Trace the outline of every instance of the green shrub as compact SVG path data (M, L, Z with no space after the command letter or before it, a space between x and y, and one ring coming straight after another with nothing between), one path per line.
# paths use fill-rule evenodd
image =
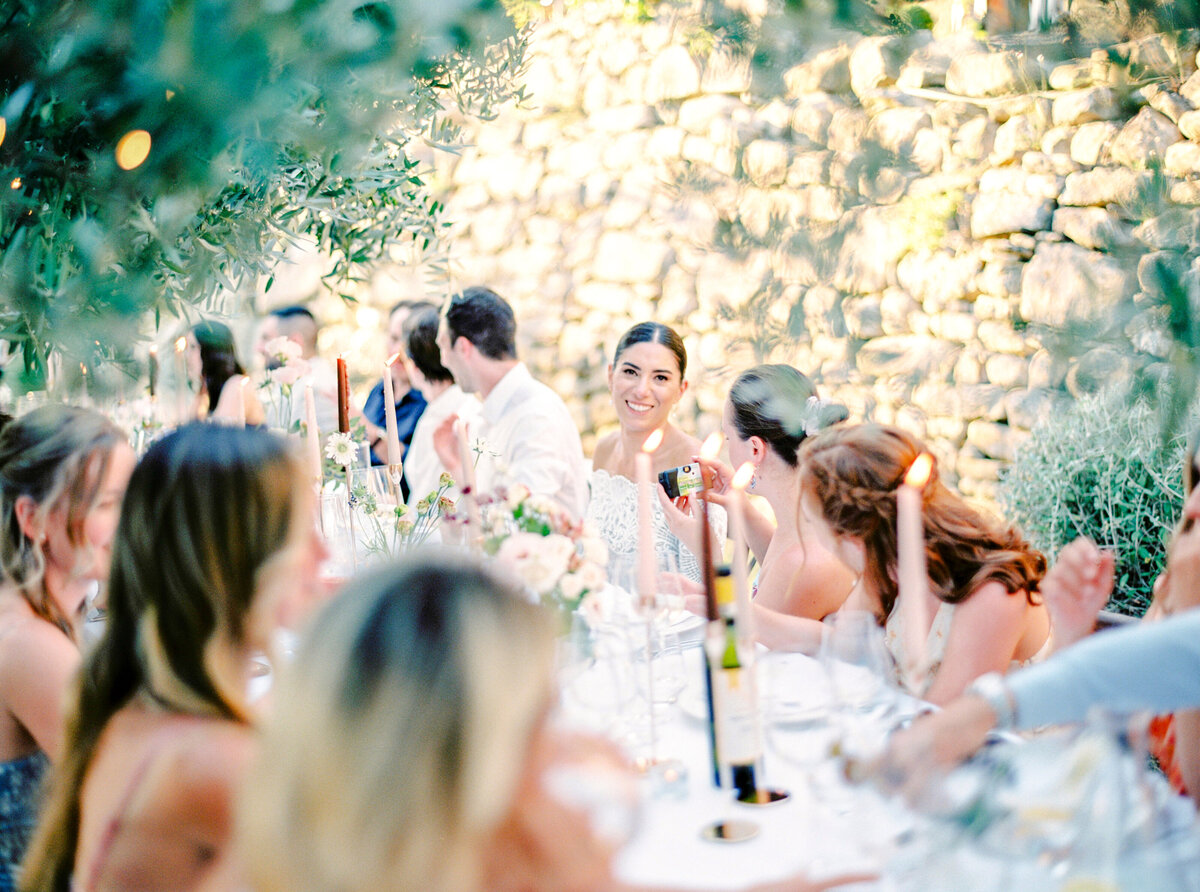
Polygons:
M1043 421L1033 432L1000 482L999 499L1007 518L1018 524L1033 543L1053 561L1062 547L1079 536L1087 536L1116 555L1116 585L1108 609L1139 617L1150 603L1153 583L1165 564L1167 541L1181 510L1183 494L1182 468L1185 436L1176 435L1163 445L1161 417L1146 401L1132 402L1120 392L1080 399L1070 410Z

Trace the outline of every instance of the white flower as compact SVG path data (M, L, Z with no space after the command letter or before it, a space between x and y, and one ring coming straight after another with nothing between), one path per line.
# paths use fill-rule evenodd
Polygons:
M566 537L555 535L543 537L534 533L516 532L504 541L497 552L497 559L512 569L538 595L550 594L567 571L569 558L574 554L574 543Z
M350 434L338 432L330 435L325 447L325 456L347 469L356 463L358 451L356 445L351 438Z
M506 507L511 511L515 511L525 499L529 498L531 493L528 487L523 484L519 483L511 487L508 491L506 502Z
M310 369L308 362L302 359L298 359L292 362L271 370L267 374L268 379L271 383L281 386L293 386L299 378L309 373Z
M603 588L607 580L603 565L589 562L585 562L576 572L584 586L585 590L589 592L595 592Z
M471 450L477 455L482 455L486 454L494 457L500 454L491 449L485 439L481 437L475 439L471 445Z
M301 346L287 337L281 336L271 340L264 345L263 349L266 354L286 365L293 360L300 360L302 353Z
M585 587L581 578L577 573L567 573L559 580L559 592L564 600L570 602L574 602L584 593Z
M604 624L609 620L611 612L611 606L599 592L592 591L585 595L580 603L579 608L589 626L594 627Z

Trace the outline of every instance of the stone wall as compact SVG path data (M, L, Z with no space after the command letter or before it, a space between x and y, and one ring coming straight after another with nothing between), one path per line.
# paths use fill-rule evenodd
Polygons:
M764 101L752 95L748 65L720 52L697 56L686 11L663 4L656 21L639 24L623 19L621 3L590 2L536 28L527 73L528 101L479 127L467 152L433 159L456 231L451 243L455 286L486 282L514 301L521 324L524 359L571 404L588 446L614 421L604 379L611 344L629 324L649 317L677 326L688 340L691 388L678 421L702 434L715 426L731 377L754 361L789 361L857 416L898 423L930 439L965 494L988 500L1000 469L1037 419L1078 393L1166 354L1160 318L1140 308L1160 262L1197 276L1200 218L1200 82L1194 53L1158 36L1117 47L1124 65L1107 54L1053 64L1020 51L985 49L970 35L934 41L930 34L842 39L814 49L786 73L786 94ZM1058 360L1042 345L1041 326L1100 317L1116 306L1135 308L1126 328L1139 356L1100 347L1069 363Z

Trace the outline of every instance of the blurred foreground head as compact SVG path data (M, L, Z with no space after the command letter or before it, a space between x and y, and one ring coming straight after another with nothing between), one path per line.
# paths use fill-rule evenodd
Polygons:
M241 817L241 844L251 887L261 891L310 892L336 890L440 890L462 892L480 888L483 851L510 809L534 737L542 723L552 696L552 629L544 612L483 568L464 562L462 555L434 552L356 579L317 618L278 689L259 764L246 790Z

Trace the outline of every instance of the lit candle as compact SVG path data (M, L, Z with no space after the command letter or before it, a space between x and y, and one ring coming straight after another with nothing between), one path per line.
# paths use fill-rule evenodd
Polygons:
M638 520L639 542L637 579L638 594L644 606L652 608L656 591L656 553L651 500L654 496L652 469L652 453L660 446L663 439L662 428L654 430L646 439L641 449L635 457L635 465L638 501Z
M719 614L715 588L715 583L712 538L709 522L709 509L707 497L708 483L702 470L702 486L699 506L702 521L701 526L702 573L706 599L706 617L711 622L719 619ZM722 442L722 435L718 432L714 432L703 442L699 457L710 461L715 459L719 453Z
M738 627L740 633L745 640L754 640L749 586L746 535L746 490L755 472L755 465L748 461L740 465L731 482L731 496L729 502L729 521L730 533L733 544L733 579L735 591Z
M81 375L82 395L82 402L85 406L89 401L88 376L86 363L80 362Z
M907 677L907 683L914 693L919 693L924 685L924 676L928 668L926 658L926 641L930 626L927 603L929 589L926 560L922 505L924 488L930 477L933 467L933 456L923 452L914 460L897 492L897 547L898 607L903 613L906 665L901 667Z
M311 476L316 487L320 489L323 484L323 464L320 443L320 434L317 422L313 385L308 383L305 390L306 432L306 447Z
M350 433L349 416L349 390L347 366L343 357L339 356L336 360L338 392L338 428L340 433Z
M158 364L157 345L151 345L149 349L148 358L148 383L149 397L153 400L156 396L158 372Z
M400 354L396 353L386 361L383 370L383 385L384 401L386 454L390 473L394 467L398 471L402 462L402 451L398 435L394 391L391 372L391 365L400 359Z
M177 405L178 423L183 424L189 420L188 406L190 394L188 384L185 354L187 346L187 339L184 335L174 341L174 363L178 391Z

